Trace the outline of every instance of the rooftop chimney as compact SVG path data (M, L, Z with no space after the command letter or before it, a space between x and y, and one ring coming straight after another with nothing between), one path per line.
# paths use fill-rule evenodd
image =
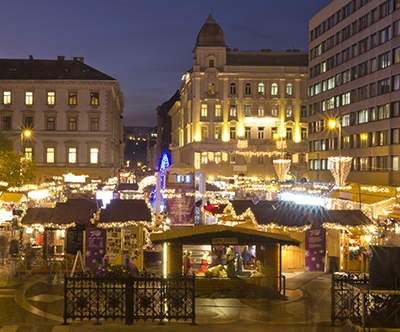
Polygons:
M73 61L78 61L78 57L73 57Z
M79 62L83 62L82 63L84 62L84 57L79 57Z
M60 60L61 61L65 59L65 56L57 56L57 60Z
M29 60L33 60L33 55L29 55Z

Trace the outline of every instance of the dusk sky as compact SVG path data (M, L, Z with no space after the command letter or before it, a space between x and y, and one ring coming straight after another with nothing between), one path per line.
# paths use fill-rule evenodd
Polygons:
M55 59L59 55L64 55L68 59L75 57L84 57L85 63L119 80L125 98L124 121L125 126L156 126L156 107L169 99L180 88L182 75L192 67L193 51L198 33L211 11L214 18L224 31L227 46L244 51L267 49L274 51L283 51L292 48L308 51L308 20L332 0L248 0L204 0L200 1L188 0L70 0L66 2L43 0L4 0L2 4L0 58L18 58L27 59L30 54L36 59Z

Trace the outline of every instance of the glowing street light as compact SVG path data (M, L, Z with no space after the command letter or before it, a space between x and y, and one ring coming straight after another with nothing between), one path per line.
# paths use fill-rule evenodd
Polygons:
M31 135L32 134L30 130L24 130L21 132L20 143L20 153L22 157L23 153L23 144L24 138L29 138Z

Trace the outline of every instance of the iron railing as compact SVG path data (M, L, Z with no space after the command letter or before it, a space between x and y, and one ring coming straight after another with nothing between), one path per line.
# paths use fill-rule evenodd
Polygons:
M161 326L165 320L192 320L192 325L195 325L195 277L175 273L164 277L143 271L134 277L124 272L106 272L100 277L92 272L78 273L70 276L64 275L64 325L70 319L88 320L95 319L97 325L101 319L107 320L124 319L126 324L130 325L139 320L158 320Z
M331 293L332 291L331 304L331 323L333 326L337 318L343 323L348 319L354 324L364 328L382 327L387 328L400 328L400 290L371 289L368 276L351 273L334 273L332 276Z
M337 318L343 323L349 318L349 295L348 284L355 285L369 285L369 278L364 274L359 274L347 272L348 273L333 273L331 281L331 324L333 327Z

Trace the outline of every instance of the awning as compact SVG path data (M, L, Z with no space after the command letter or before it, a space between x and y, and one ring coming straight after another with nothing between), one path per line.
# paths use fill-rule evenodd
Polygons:
M3 202L8 203L12 203L27 202L28 200L26 196L22 193L3 193L0 197L0 201Z

